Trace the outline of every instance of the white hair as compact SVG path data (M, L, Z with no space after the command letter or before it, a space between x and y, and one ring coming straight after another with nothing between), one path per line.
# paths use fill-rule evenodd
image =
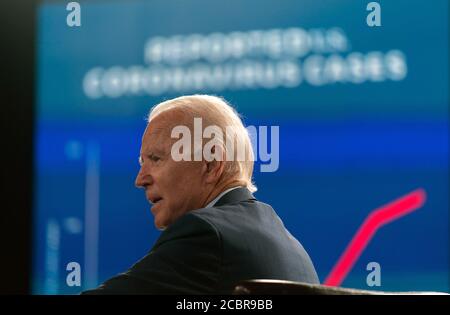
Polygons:
M252 181L254 162L254 155L249 134L236 110L231 106L222 98L216 96L206 95L186 95L162 102L153 107L150 112L148 118L148 122L163 112L174 109L180 110L189 118L200 117L208 125L218 126L226 137L226 141L230 141L238 147L245 148L245 158L241 159L235 158L225 161L224 175L224 179L236 179L249 189L252 193L258 190ZM223 151L227 153L227 147L223 141L219 139ZM226 129L234 131L231 136ZM235 149L234 155L238 154Z

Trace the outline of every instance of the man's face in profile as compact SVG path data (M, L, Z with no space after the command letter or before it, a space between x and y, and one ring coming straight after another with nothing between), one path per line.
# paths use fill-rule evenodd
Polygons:
M203 188L202 169L202 162L190 161L174 161L171 156L171 145L177 140L170 137L172 126L184 124L177 113L166 112L159 115L151 120L146 129L142 141L140 156L140 161L141 167L135 182L136 186L144 188L146 197L153 205L150 211L153 213L155 226L159 229L164 229L182 215L190 210L201 208L204 204L207 193Z

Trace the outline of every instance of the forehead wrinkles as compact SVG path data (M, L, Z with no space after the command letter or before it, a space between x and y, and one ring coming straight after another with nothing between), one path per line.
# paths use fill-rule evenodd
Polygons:
M143 138L142 143L143 148L148 149L149 145L151 147L165 148L166 153L168 149L169 151L171 146L177 139L171 138L171 133L174 127L181 125L185 125L191 129L190 123L187 123L185 115L179 111L173 110L169 110L171 111L161 113L153 118L149 123L146 131Z
M158 128L149 131L151 132L146 132L144 136L142 141L141 152L144 153L150 153L149 151L156 153L157 152L161 153L167 151L167 147L169 138L169 134L165 128Z

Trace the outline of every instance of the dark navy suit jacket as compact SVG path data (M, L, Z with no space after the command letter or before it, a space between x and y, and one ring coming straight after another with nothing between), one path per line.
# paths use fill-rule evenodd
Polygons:
M127 271L108 280L96 289L83 292L89 294L230 294L238 281L250 279L277 279L315 283L319 283L312 261L303 247L287 230L271 206L256 200L247 188L237 188L227 193L219 199L213 207L190 211L172 224L162 233L150 252Z

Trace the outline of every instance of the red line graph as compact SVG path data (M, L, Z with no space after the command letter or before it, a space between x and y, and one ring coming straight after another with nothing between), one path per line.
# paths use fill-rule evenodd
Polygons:
M343 281L358 259L378 229L384 225L391 222L416 210L424 204L427 195L423 189L418 189L414 191L372 211L360 227L332 270L325 281L323 285L334 286L339 286Z

